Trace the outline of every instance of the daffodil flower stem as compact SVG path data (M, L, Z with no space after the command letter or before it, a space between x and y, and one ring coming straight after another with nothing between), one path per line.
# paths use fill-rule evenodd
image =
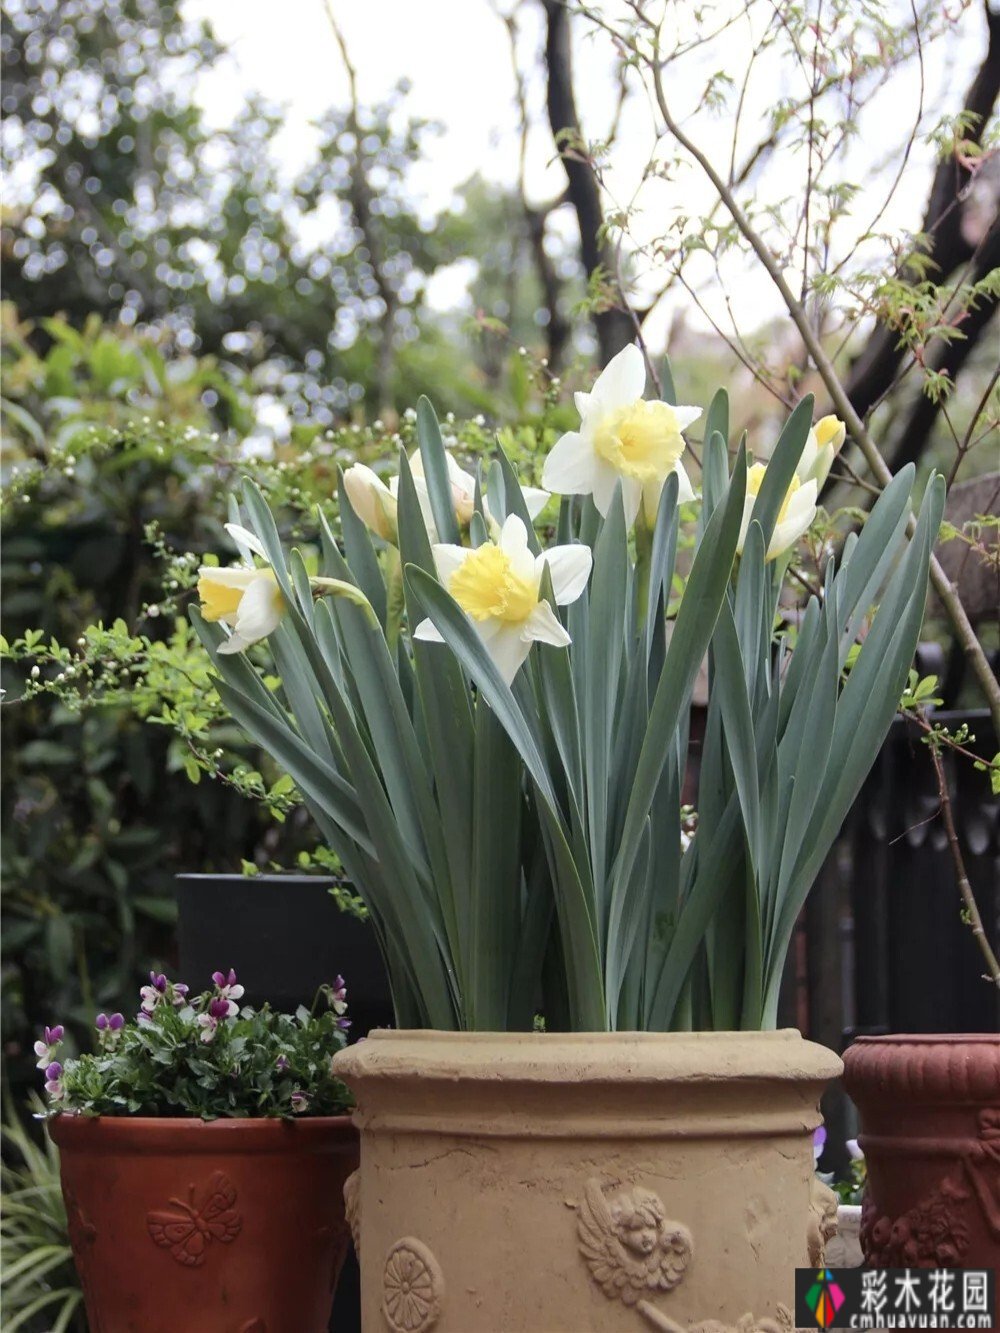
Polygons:
M386 638L390 650L394 650L399 639L405 607L402 563L397 548L391 548L387 553L387 599Z
M648 612L649 588L653 539L653 531L647 524L644 508L641 504L635 527L636 559L635 573L636 577L636 591L639 626L644 628Z

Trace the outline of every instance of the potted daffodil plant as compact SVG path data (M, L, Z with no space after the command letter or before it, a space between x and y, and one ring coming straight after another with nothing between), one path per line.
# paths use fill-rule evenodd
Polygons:
M780 980L795 918L896 713L922 618L929 556L942 512L944 483L932 478L908 538L913 468L902 469L834 560L801 615L783 616L782 587L793 548L815 516L817 490L844 435L834 418L814 424L811 397L793 409L766 463L731 439L727 395L719 390L705 411L676 405L668 373L662 401L647 400L644 355L626 347L577 401L580 426L557 441L542 469L548 503L525 491L501 448L467 474L447 452L430 403L418 405L418 455L401 458L392 487L355 467L340 478L339 514L319 512L319 554L285 549L264 497L248 483L229 527L244 562L235 572L204 569L195 624L218 669L217 689L234 718L286 768L366 904L386 958L399 1025L338 1054L333 1065L355 1094L363 1154L350 1194L361 1258L365 1326L448 1331L685 1328L711 1319L742 1328L789 1326L794 1265L820 1261L836 1200L816 1193L811 1147L819 1093L841 1061L790 1031L775 1031ZM707 661L709 699L694 834L682 838L681 804L692 688ZM700 492L696 494L684 432L701 418ZM676 554L682 522L694 532L682 579Z

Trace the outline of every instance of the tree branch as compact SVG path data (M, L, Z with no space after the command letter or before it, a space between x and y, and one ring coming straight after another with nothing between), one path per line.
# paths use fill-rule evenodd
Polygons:
M971 258L975 247L963 236L961 199L973 175L969 164L951 154L940 161L934 176L921 227L922 232L930 237L929 252L941 277L945 277ZM859 416L866 417L892 384L906 351L894 330L881 325L868 342L864 351L854 364L847 386L847 392ZM988 0L983 0L988 33L988 51L966 95L963 110L978 118L969 135L970 140L981 144L983 131L992 114L1000 92L1000 10L994 12Z
M719 195L737 227L757 256L781 297L830 396L834 409L845 423L849 434L860 448L873 475L882 486L889 485L892 474L848 394L800 302L791 290L775 257L742 209L725 181L702 150L694 143L673 117L664 90L658 38L654 38L650 63L656 102L669 132L700 166ZM987 700L995 726L1000 735L1000 686L955 589L936 557L932 553L930 565L931 581ZM911 535L916 526L911 513L907 527Z

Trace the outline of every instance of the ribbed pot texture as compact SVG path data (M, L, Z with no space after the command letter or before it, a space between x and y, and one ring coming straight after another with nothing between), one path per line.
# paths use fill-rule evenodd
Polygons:
M858 1038L845 1054L845 1087L859 1109L861 1124L859 1143L865 1154L868 1172L861 1228L862 1247L868 1264L890 1267L929 1267L1000 1268L1000 1036L950 1034L946 1035L899 1035Z
M74 1255L84 1292L90 1333L325 1333L347 1238L342 1186L358 1160L357 1136L348 1117L306 1119L290 1123L270 1119L201 1121L196 1119L83 1117L63 1114L48 1122L50 1134L60 1149L62 1182Z
M790 1329L795 1267L819 1261L836 1212L836 1199L815 1179L811 1141L821 1088L842 1069L839 1057L792 1032L673 1034L479 1034L379 1031L335 1057L334 1068L355 1093L362 1148L360 1172L348 1183L348 1215L360 1243L363 1325L367 1333L598 1333L655 1328L676 1331L710 1319L746 1330Z

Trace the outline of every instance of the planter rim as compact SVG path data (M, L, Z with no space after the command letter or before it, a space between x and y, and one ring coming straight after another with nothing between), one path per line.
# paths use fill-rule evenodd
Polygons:
M364 1078L365 1074L403 1076L412 1070L422 1081L460 1078L494 1084L499 1077L533 1083L552 1083L563 1066L567 1077L587 1082L642 1083L682 1082L702 1078L750 1080L831 1079L841 1072L842 1062L834 1052L804 1039L796 1029L756 1032L669 1032L527 1033L376 1029L360 1041L336 1054L332 1065L338 1074Z
M172 1154L196 1154L245 1153L278 1154L297 1151L313 1152L336 1151L344 1144L353 1144L356 1135L350 1114L287 1121L279 1118L221 1118L208 1122L195 1117L90 1116L72 1112L62 1112L45 1121L49 1134L60 1148L85 1148L92 1152L129 1153L168 1152Z
M858 1037L844 1054L844 1086L857 1104L868 1107L885 1104L895 1116L903 1105L973 1105L994 1102L1000 1097L1000 1036L987 1033L950 1034L894 1034Z
M852 1047L862 1045L919 1045L975 1044L980 1043L996 1046L1000 1050L1000 1034L981 1033L901 1033L876 1035L868 1034L853 1038Z

